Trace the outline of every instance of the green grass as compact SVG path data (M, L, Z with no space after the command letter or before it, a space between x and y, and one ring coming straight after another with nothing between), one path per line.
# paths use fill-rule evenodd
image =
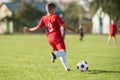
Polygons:
M67 59L68 63L71 68L71 71L69 72L65 72L63 67L59 59L59 58L53 63L50 62L50 57L49 53L52 50L47 41L47 37L44 35L0 35L0 80L120 80L120 35L117 35L118 44L116 46L113 41L114 40L112 40L110 45L107 44L107 35L85 35L84 41L79 41L79 35L68 35L67 33L65 40L66 45L67 49ZM89 66L89 70L86 72L81 72L76 69L76 65L80 60L85 60L88 62Z

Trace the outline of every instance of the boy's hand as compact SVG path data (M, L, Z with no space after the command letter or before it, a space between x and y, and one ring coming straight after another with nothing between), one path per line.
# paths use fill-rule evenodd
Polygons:
M25 32L29 32L29 28L25 27L21 27L21 31Z

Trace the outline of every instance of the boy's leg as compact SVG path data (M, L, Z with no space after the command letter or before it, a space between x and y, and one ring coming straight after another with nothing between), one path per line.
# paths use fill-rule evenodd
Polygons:
M114 37L114 41L116 45L117 44L117 40L115 35Z
M66 71L70 71L70 69L68 65L67 64L65 56L61 57L60 56L60 61L61 61Z
M50 53L51 57L51 62L52 60L53 64L56 58L56 55L52 52Z
M64 50L56 52L55 56L56 54L56 57L60 57L60 61L61 61L66 71L70 71L70 69L68 65L67 66L66 57L65 59L66 52Z
M110 44L111 36L109 34L108 39L108 44Z
M51 53L51 54L52 59L51 57L52 61L53 63L57 57L60 57L60 59L63 64L63 66L64 66L66 71L70 71L70 70L67 64L66 59L65 57L66 53L64 49L65 49L65 45L63 40L58 43L56 44L53 44L53 42L51 43L50 41L50 44L53 48L55 50L60 50L58 51L54 54L55 53ZM62 50L61 51L61 49L62 49Z
M58 51L55 53L56 57L59 57L67 55L66 54L64 50L59 50L61 51Z
M51 61L54 62L57 57L61 57L66 55L67 54L63 51L65 50L60 50L62 51L58 51L54 54L53 52L49 53L51 54Z

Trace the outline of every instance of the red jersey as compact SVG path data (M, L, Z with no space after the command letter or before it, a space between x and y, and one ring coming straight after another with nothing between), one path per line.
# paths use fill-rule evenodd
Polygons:
M55 50L60 50L65 49L65 45L60 31L60 26L62 26L64 22L63 22L61 18L55 14L50 14L52 15L46 15L42 17L38 25L40 29L41 28L44 26L46 29L47 34L48 38L48 40L50 44L53 48Z
M110 34L111 36L115 36L116 30L116 25L114 24L110 24Z
M47 35L54 33L58 33L59 35L60 31L60 26L63 25L64 22L62 21L60 17L55 14L50 14L52 15L46 15L42 17L38 25L40 29L41 28L44 26L45 26L47 33Z

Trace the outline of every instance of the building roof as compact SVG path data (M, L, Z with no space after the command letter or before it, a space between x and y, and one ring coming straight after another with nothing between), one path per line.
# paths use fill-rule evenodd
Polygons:
M16 8L21 4L18 3L5 3L6 6L13 12L15 12Z
M42 2L40 2L32 3L32 6L36 9L44 13L46 13L45 9L45 5L48 3L44 1ZM13 12L15 12L16 8L21 4L19 3L3 3ZM56 3L56 13L59 14L64 13Z

